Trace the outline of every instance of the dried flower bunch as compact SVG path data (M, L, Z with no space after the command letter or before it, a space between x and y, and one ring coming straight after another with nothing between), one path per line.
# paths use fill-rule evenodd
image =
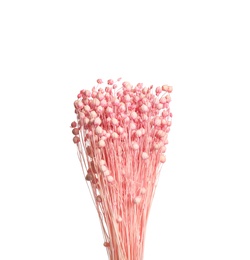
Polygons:
M97 211L99 216L104 237L104 245L107 249L109 259L116 260L138 260L143 259L144 246L146 226L161 167L166 160L165 154L172 118L169 106L171 98L172 87L167 85L160 87L144 87L142 83L133 86L128 82L121 83L121 77L116 81L109 79L105 85L101 79L97 79L97 85L90 90L81 90L74 104L78 122L72 122L73 142L77 145L79 158Z

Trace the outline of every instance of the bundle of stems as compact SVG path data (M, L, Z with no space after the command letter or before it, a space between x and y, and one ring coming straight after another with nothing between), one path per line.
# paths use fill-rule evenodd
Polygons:
M159 87L144 87L141 82L134 86L127 82L121 83L121 77L116 81L108 80L104 88L102 79L97 79L97 85L90 90L81 90L74 104L77 121L71 122L72 131L74 135L73 141L77 146L78 155L88 187L99 217L104 238L104 245L110 260L139 260L143 259L146 228L148 218L161 168L166 159L165 155L172 118L169 106L171 98L172 87L167 85Z

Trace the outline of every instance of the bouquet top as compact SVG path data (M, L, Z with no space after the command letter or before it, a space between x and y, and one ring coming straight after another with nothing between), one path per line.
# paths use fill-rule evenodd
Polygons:
M167 134L170 130L172 114L169 108L169 104L171 100L170 94L174 88L167 85L159 86L154 89L153 86L145 87L141 82L134 86L127 82L121 82L121 77L115 82L110 79L106 84L100 79L97 80L97 85L90 90L81 90L77 97L78 99L74 102L75 112L78 116L78 122L72 123L74 137L73 142L80 143L79 130L84 130L84 142L93 138L98 142L98 148L105 147L108 140L113 141L118 139L121 141L129 138L131 148L135 150L139 149L139 138L147 135L149 143L154 140L156 149L167 144ZM145 160L148 156L148 153L144 152L142 155Z

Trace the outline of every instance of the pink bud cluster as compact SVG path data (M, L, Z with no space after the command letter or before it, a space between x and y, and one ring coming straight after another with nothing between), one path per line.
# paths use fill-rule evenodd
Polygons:
M79 133L80 129L84 130L84 141L93 140L95 143L95 147L104 148L107 142L118 140L123 141L128 141L131 148L135 150L139 149L140 139L146 137L148 142L147 151L141 151L143 159L148 159L152 150L160 150L164 153L165 149L164 147L168 142L168 134L170 130L172 115L169 108L169 104L171 100L170 93L173 91L171 86L164 85L155 89L155 94L152 93L152 87L145 87L140 83L133 87L129 82L123 82L120 88L117 86L117 82L109 79L105 88L100 86L104 84L101 78L97 80L98 86L92 87L92 91L86 90L82 90L78 95L78 99L74 102L75 110L78 116L78 123L72 123L74 137L73 139L74 143L80 142ZM161 156L161 162L164 162L163 156ZM141 149L146 148L144 145Z

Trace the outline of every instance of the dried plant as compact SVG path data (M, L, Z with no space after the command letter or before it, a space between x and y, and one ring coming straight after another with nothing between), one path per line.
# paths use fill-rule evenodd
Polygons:
M73 121L71 125L74 136L73 141L77 146L79 159L95 206L100 220L104 238L104 243L110 260L139 260L143 259L145 236L147 222L159 175L162 165L166 160L165 154L172 118L169 106L171 99L170 94L172 90L172 86L164 85L154 90L153 86L144 87L142 83L133 86L128 82L121 83L120 78L115 82L109 79L105 88L101 87L104 83L101 79L97 80L98 85L89 90L81 90L74 103L77 122Z

